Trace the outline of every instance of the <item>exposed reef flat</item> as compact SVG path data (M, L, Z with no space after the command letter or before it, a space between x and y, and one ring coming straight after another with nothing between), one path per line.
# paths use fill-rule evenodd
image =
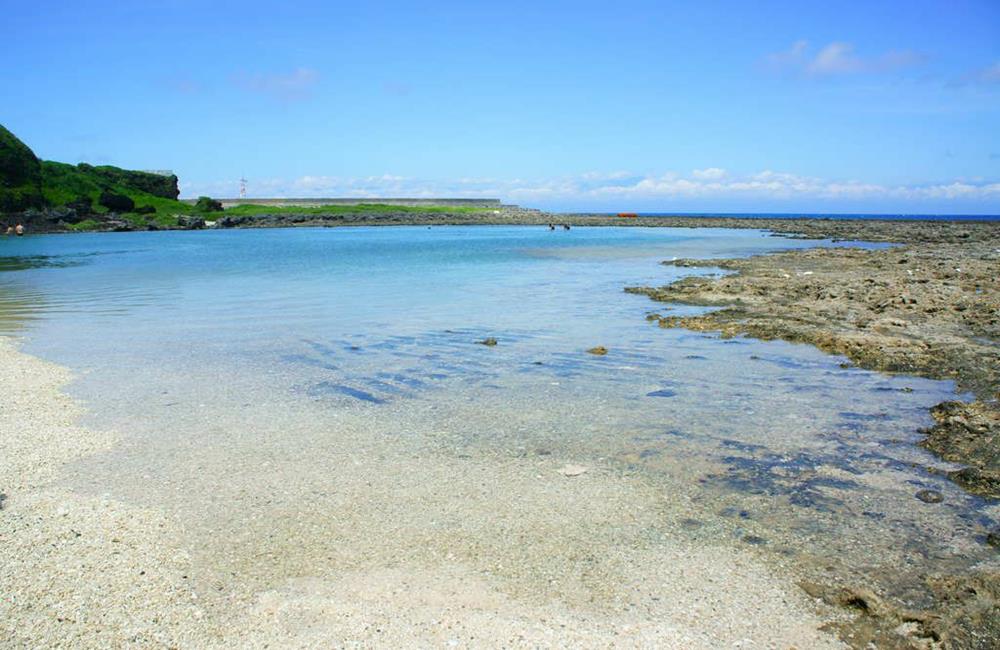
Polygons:
M628 292L645 294L658 301L722 308L696 316L659 316L662 326L721 332L726 337L740 335L809 343L831 353L844 355L863 368L954 380L959 391L975 394L976 402L945 402L932 411L937 423L929 432L925 445L943 458L969 466L950 474L961 486L979 495L1000 499L1000 280L1000 224L907 224L899 229L850 221L852 228L833 224L843 237L873 240L904 240L908 245L880 250L845 248L792 251L741 259L711 260L675 260L664 263L679 266L719 267L736 273L718 278L691 276L663 288L631 287ZM803 222L803 233L818 234L814 224Z
M789 235L907 243L878 251L841 248L790 251L742 259L704 260L677 259L663 263L676 266L721 268L731 272L720 277L690 276L663 287L629 287L625 291L644 294L657 301L716 308L700 315L671 316L669 306L648 318L661 326L719 332L724 339L744 335L766 340L775 339L812 344L825 351L843 355L862 368L953 380L958 391L973 395L973 401L947 401L931 409L935 424L927 430L922 446L958 466L947 474L966 491L987 499L1000 499L1000 240L1000 223L946 223L842 221L838 222L801 221L770 225ZM857 648L859 640L870 640L880 647L994 647L1000 637L1000 577L994 564L955 574L928 575L921 579L935 603L918 613L907 609L900 585L881 591L873 575L873 591L839 590L804 582L805 591L830 603L860 610L863 614L840 628L843 638ZM889 632L911 628L914 633L904 642ZM939 495L918 493L917 498L933 504ZM983 542L998 547L997 532Z

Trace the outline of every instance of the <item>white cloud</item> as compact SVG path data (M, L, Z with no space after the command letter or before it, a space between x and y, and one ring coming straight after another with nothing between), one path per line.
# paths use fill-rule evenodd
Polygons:
M1000 82L1000 61L997 62L981 71L979 76L982 81L995 83Z
M242 74L234 76L233 81L236 86L248 92L264 95L276 99L286 101L294 101L306 99L310 96L312 89L319 80L319 72L310 68L300 67L288 73L270 74Z
M726 171L724 169L716 167L712 167L704 169L697 169L692 171L692 176L697 179L702 180L717 180L722 178L726 175Z
M861 72L864 68L864 62L853 53L853 47L850 43L834 42L821 49L815 57L806 66L806 71L813 75L839 74Z
M852 43L839 41L831 42L814 53L808 41L798 40L788 50L767 55L764 60L771 69L786 72L792 72L813 77L822 77L868 73L884 73L916 65L923 61L923 56L918 53L907 50L889 51L877 56L864 57L856 53Z
M955 85L962 85L970 83L977 84L996 84L1000 83L1000 60L991 65L970 72L964 75L955 82Z
M918 185L890 185L854 180L832 180L768 170L746 175L732 175L718 167L693 171L688 178L671 172L645 176L618 172L606 174L592 173L531 181L523 179L464 178L453 181L433 180L387 174L362 177L347 177L312 175L289 180L277 179L251 180L248 184L249 196L266 197L461 197L474 198L491 197L524 204L569 201L580 203L663 201L686 199L755 199L774 200L797 199L836 199L849 201L890 199L917 202L929 200L979 200L1000 201L1000 182L974 182L959 180L949 183ZM238 181L183 185L184 196L210 195L224 198L238 194Z

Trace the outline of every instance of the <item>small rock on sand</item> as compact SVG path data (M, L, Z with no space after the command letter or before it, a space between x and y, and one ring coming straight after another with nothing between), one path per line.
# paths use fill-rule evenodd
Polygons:
M574 477L579 476L588 471L588 468L583 466L571 464L568 464L558 470L561 475L568 477Z

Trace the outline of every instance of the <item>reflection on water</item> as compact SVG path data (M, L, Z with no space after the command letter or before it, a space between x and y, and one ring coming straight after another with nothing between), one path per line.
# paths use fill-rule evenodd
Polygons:
M92 423L128 432L129 445L79 465L78 486L178 513L207 546L244 535L248 516L281 519L296 502L330 514L343 507L337 481L323 455L374 439L369 455L406 461L432 452L446 459L504 458L583 463L641 481L665 497L642 534L648 542L672 535L745 544L806 571L842 576L872 575L911 586L926 572L968 566L992 557L982 538L995 519L988 506L926 469L944 466L914 445L932 404L953 397L952 384L849 369L811 347L662 329L643 318L658 305L621 290L626 285L667 282L684 274L713 271L659 266L659 259L749 254L818 243L775 239L753 231L578 228L569 233L530 228L402 228L133 234L129 236L34 238L24 255L87 259L76 267L40 266L0 273L0 285L24 316L35 306L26 349L87 372L72 389L93 405ZM294 457L294 479L282 482L280 500L251 470ZM312 524L318 546L336 535L320 515ZM941 492L943 502L928 505L913 496L924 488ZM285 557L286 571L308 571L305 558ZM213 508L219 489L227 492L226 508ZM609 348L605 357L585 353L597 344ZM495 348L477 344L488 336L499 340ZM255 538L263 548L280 542Z

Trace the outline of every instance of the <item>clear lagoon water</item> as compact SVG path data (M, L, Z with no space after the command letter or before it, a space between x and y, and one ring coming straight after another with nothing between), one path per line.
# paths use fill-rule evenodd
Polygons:
M996 508L964 493L933 470L949 468L915 446L931 405L955 397L952 383L860 371L811 347L658 328L645 320L646 314L693 311L622 292L625 285L663 285L685 274L719 272L662 266L664 258L738 256L831 243L780 238L749 230L640 228L577 228L567 232L531 227L396 227L54 235L0 240L0 330L23 338L25 351L73 368L78 377L68 389L91 407L87 424L123 432L121 448L80 463L70 481L76 488L174 512L208 547L220 538L269 538L258 529L247 531L248 512L280 514L304 498L336 511L332 478L322 458L348 430L365 431L379 441L372 455L421 444L448 458L553 459L619 473L670 494L659 533L752 545L773 559L812 572L880 576L894 585L935 570L965 566L990 556L981 539L997 519ZM262 469L283 462L295 465L279 484ZM939 490L945 501L928 505L913 497L921 489ZM598 344L610 349L605 357L585 353ZM488 336L499 340L494 348L476 343Z

